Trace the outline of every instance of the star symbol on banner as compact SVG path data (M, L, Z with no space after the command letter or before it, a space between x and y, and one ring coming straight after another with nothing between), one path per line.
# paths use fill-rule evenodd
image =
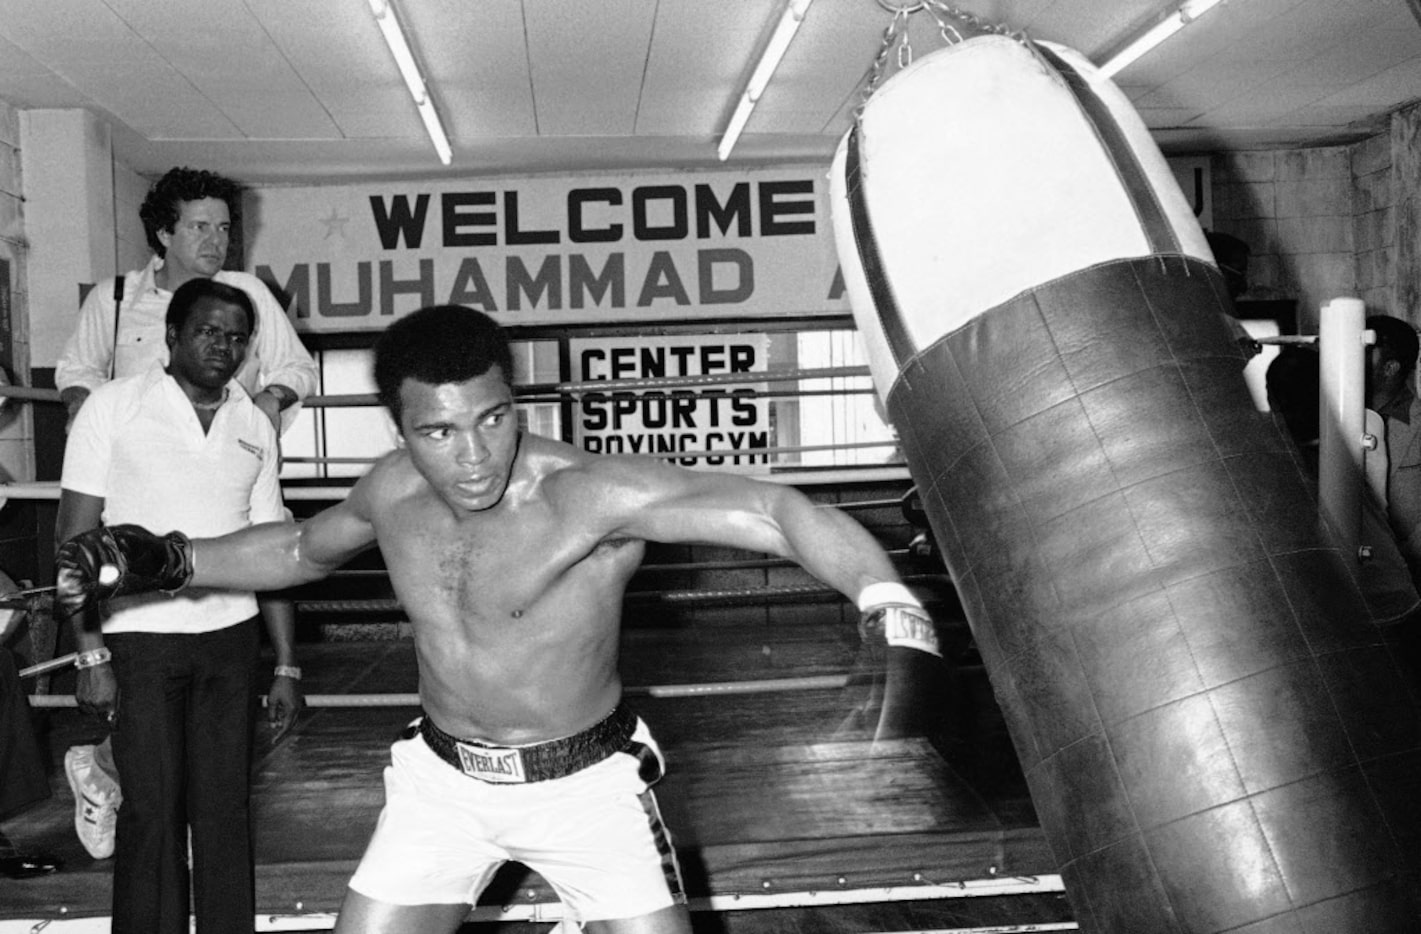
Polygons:
M326 233L324 239L328 239L333 235L338 234L343 240L345 237L345 226L348 222L350 218L342 216L338 213L337 209L333 207L329 216L320 218L320 223L324 224L326 228Z

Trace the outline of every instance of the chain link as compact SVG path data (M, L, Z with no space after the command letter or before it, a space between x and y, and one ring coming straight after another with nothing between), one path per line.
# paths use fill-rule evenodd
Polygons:
M913 53L908 31L904 28L901 32L898 48L897 60L898 68L901 70L911 65L912 61Z
M1002 24L985 20L971 13L949 5L941 0L923 0L921 5L938 23L940 35L947 43L961 42L965 37L943 17L948 17L966 25L976 32L1007 36L1024 40L1024 34L1010 29Z
M905 43L907 38L906 27L908 18L919 6L894 8L894 14L884 31L880 44L880 48L862 81L862 88L859 101L854 111L855 121L861 116L864 107L882 79L888 60L889 54L898 38L901 29ZM891 8L882 0L877 0L886 9Z
M909 37L908 25L911 15L926 11L937 24L939 34L946 45L961 43L967 38L951 21L961 23L971 35L990 34L1003 36L1017 40L1033 48L1025 32L1013 30L1002 24L985 20L973 14L950 5L942 0L920 0L910 3L894 3L889 0L876 0L879 6L893 14L882 36L880 48L862 82L862 91L854 112L855 120L859 119L869 99L885 76L890 56L896 46L897 69L902 70L912 64L913 51Z

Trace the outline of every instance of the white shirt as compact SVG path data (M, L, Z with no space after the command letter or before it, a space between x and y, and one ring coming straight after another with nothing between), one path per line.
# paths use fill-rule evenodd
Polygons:
M119 316L118 349L114 354L114 278L105 279L90 291L81 306L75 330L67 340L55 368L55 385L61 390L77 386L91 391L109 380L112 362L114 378L141 374L154 360L165 366L169 358L166 342L166 315L173 293L156 285L156 272L163 267L163 259L155 255L145 268L127 273ZM317 390L319 370L301 342L284 311L264 283L249 273L222 270L212 279L241 289L251 297L257 312L257 325L244 362L235 377L250 396L272 383L288 386L301 400ZM283 430L291 424L300 403L282 411Z
M96 388L78 413L67 441L61 483L63 489L103 498L103 524L135 523L159 535L177 529L192 537L214 537L252 524L285 519L278 478L277 437L269 421L232 380L226 401L216 412L206 434L192 405L175 380L156 362L141 375L117 379ZM253 593L191 588L176 595L157 593L118 598L108 603L112 616L104 623L104 632L198 633L218 630L252 617L258 611Z

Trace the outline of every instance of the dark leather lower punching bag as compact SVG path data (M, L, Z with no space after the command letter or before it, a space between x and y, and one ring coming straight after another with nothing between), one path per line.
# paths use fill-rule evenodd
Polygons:
M876 89L837 154L830 179L836 240L856 321L868 344L871 369L956 584L1082 930L1107 934L1372 934L1421 931L1417 898L1421 843L1421 735L1415 701L1335 542L1318 527L1315 498L1296 453L1270 415L1256 412L1241 375L1245 359L1225 321L1230 302L1201 230L1146 129L1122 94L1076 52L995 35L972 38L921 58Z

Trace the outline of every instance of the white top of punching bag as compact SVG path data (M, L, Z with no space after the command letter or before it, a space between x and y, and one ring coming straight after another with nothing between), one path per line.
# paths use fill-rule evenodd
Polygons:
M918 350L1023 291L1103 262L1161 252L1147 237L1110 150L1073 91L1057 72L1021 42L998 34L972 38L924 56L877 88L863 109L859 127L859 162L864 202L881 261L913 347ZM1039 43L1079 72L1119 129L1117 133L1173 231L1173 251L1214 263L1206 240L1167 163L1127 99L1078 52L1048 43ZM864 332L878 391L885 396L899 372L878 325L859 259L847 191L848 134L840 143L830 174L831 210L841 266L859 329Z

